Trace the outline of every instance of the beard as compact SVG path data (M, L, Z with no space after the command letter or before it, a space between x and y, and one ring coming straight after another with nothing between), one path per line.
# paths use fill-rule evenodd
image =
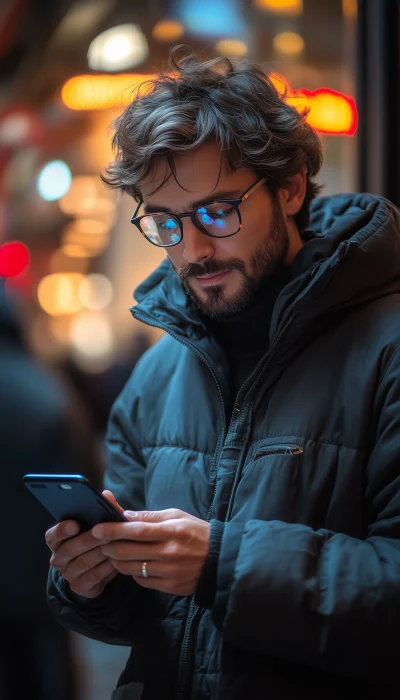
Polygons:
M175 270L181 281L187 294L202 313L216 320L222 320L241 312L253 303L259 293L275 273L282 268L289 249L289 235L279 203L275 201L274 214L274 224L264 243L260 243L253 254L248 268L241 258L231 258L221 263L210 260L203 264L194 263ZM237 270L243 279L239 289L233 297L226 297L222 284L203 289L204 298L200 297L191 287L190 281L192 277L228 271L229 270Z

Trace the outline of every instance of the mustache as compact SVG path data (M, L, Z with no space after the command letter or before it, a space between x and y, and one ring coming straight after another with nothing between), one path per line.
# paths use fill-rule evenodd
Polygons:
M219 262L211 260L203 264L196 263L192 263L178 269L176 271L180 279L183 283L188 282L190 278L200 276L218 274L232 270L237 270L245 275L245 264L241 259L233 258L223 262Z

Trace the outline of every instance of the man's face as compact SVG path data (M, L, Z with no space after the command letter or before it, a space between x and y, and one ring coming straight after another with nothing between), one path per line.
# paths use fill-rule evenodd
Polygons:
M232 315L246 308L269 277L284 264L289 248L289 236L279 202L274 202L266 187L261 186L239 206L243 225L236 235L226 238L210 237L196 228L190 218L183 218L183 239L176 245L167 249L167 253L186 290L203 313L217 319ZM172 177L158 190L168 170L165 158L160 158L147 178L140 183L146 212L165 211L177 214L193 211L192 202L209 202L219 198L238 198L259 179L251 169L243 168L231 172L223 160L221 169L221 153L216 144L208 142L197 149L175 157L176 179Z

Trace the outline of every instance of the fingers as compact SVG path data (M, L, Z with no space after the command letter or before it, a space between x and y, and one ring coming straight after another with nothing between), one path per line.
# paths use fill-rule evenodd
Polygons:
M45 534L46 543L52 552L56 551L62 543L79 533L80 527L76 521L68 520L57 524L48 530Z
M123 511L126 517L130 520L149 522L163 522L169 520L185 518L190 517L187 513L178 509L164 509L166 510L154 511Z
M50 544L59 543L57 548L52 551L50 565L59 571L63 577L69 584L72 591L86 597L97 597L103 590L106 584L115 577L118 573L109 558L101 549L101 542L92 537L90 530L75 537L61 540L61 533L50 533Z
M105 560L96 566L75 579L68 582L72 591L88 598L93 598L99 596L103 591L106 585L118 575L118 573L109 560Z
M141 561L149 559L154 560L158 560L166 556L166 548L164 544L156 543L147 543L131 542L120 540L100 545L102 551L108 558L124 561Z
M103 523L92 528L92 535L96 538L108 541L117 540L135 540L143 542L159 542L168 540L172 537L179 536L182 521L170 519L159 522L152 522L132 521L124 523Z
M117 508L117 509L121 514L125 512L124 511L123 508L119 505L112 492L108 490L103 490L102 495L109 501L110 501L113 506Z
M69 564L73 560L99 547L100 544L105 542L93 537L90 530L76 536L60 542L56 548L51 550L53 553L50 562L51 566L58 569L62 572Z
M59 551L53 554L50 561L50 565L61 572L61 573L69 582L94 568L99 564L109 558L101 549L98 545L97 547L85 551L81 554L73 558L60 556Z

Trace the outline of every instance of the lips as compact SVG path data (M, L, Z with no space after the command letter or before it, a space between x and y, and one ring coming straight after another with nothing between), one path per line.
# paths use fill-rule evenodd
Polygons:
M211 274L203 276L196 276L196 280L203 285L209 285L216 284L220 282L229 274L230 270L225 271Z

